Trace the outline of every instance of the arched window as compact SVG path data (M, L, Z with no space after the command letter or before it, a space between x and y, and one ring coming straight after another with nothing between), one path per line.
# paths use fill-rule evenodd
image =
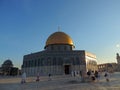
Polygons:
M45 65L44 60L44 58L41 58L41 64L40 62L41 66L44 66Z
M54 46L51 45L51 50L54 50Z
M29 59L28 64L29 62L28 67L31 67L31 63Z
M62 58L60 56L58 59L58 64L56 65L62 65L63 63Z
M59 49L57 50L60 50L60 46L56 47Z
M53 60L53 65L56 65L56 57L54 57Z
M33 60L31 60L31 67L35 66L34 65Z
M37 64L37 60L34 60L34 65L36 68Z
M38 66L40 66L40 59L38 59Z
M68 47L64 46L64 50L68 49L66 48Z
M47 59L47 65L50 66L51 64L51 58L49 56Z

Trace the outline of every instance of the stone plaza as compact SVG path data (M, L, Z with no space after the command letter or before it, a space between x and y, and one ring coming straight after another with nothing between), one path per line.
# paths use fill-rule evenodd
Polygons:
M100 78L99 82L86 82L82 83L80 77L72 77L69 75L67 75L53 76L51 81L48 81L48 77L46 76L42 76L40 77L40 81L38 82L35 81L36 77L28 77L27 79L27 83L23 84L20 83L21 79L21 77L12 77L6 78L8 77L1 78L0 76L0 86L1 90L120 90L120 73L118 72L114 72L116 73L112 73L110 77L110 82L106 82L104 75L104 74L105 73L101 74L101 78Z

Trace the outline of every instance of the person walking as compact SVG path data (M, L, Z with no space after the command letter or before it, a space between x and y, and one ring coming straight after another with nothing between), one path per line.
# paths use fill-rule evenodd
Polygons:
M87 74L87 75L89 79L91 75L91 71L88 71Z
M97 81L98 83L99 74L98 76L98 71L95 71L95 74L94 74Z
M95 78L94 71L91 72L91 77L93 83L95 80Z
M109 72L106 71L104 75L104 77L105 77L107 82L111 81L109 80L110 76Z
M49 81L53 80L51 78L51 74L49 72L48 77L49 77L48 81Z
M25 71L22 75L22 77L21 84L26 83L26 75Z
M38 73L37 75L36 82L39 82L40 78L40 74Z

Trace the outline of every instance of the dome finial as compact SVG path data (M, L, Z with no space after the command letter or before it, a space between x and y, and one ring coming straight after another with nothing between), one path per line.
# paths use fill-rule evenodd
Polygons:
M58 28L58 32L61 31L61 27L59 25Z

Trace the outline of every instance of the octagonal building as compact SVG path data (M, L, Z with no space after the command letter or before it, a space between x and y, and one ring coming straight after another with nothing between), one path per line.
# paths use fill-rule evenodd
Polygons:
M49 75L47 74L58 75L71 74L72 71L76 71L78 72L82 71L87 72L89 70L93 70L93 71L97 70L97 63L96 56L94 54L87 52L84 50L74 50L75 47L73 41L70 36L63 32L59 31L57 32L55 32L49 36L47 40L43 51L33 53L26 55L24 55L23 60L22 70L29 76L36 76L39 72L41 76L42 75Z

